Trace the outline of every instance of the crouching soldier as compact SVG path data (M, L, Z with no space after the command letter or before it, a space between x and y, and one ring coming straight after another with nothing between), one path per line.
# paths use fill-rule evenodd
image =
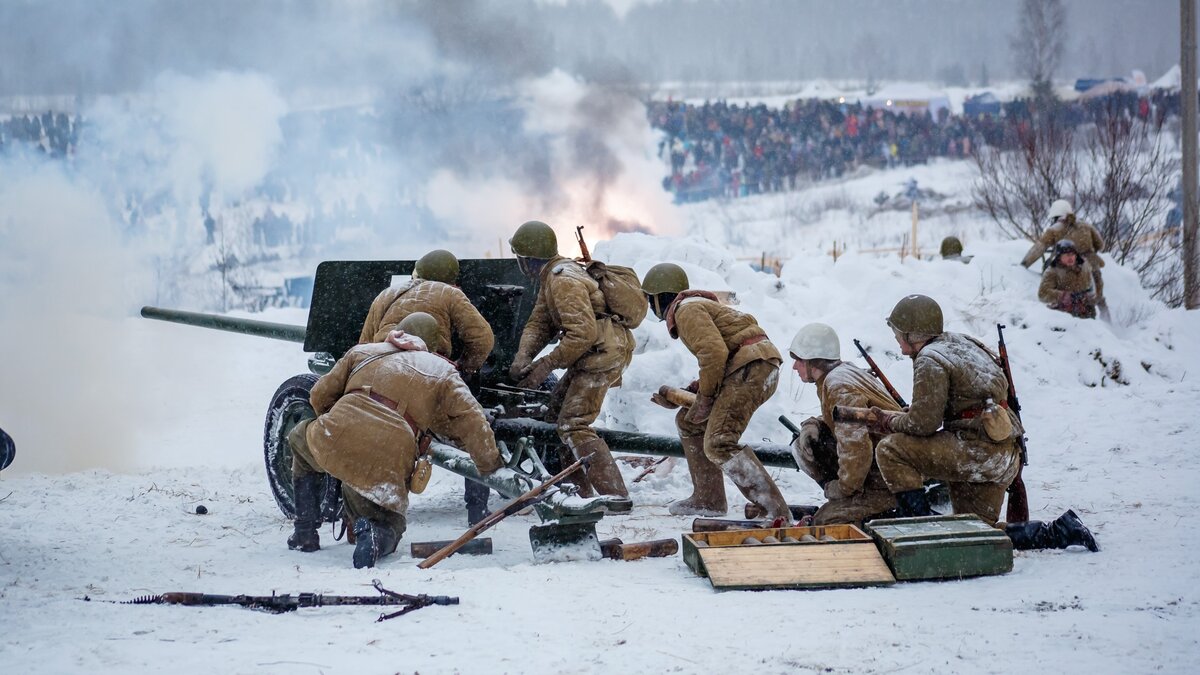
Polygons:
M446 436L469 453L483 475L492 473L502 463L488 420L451 362L427 350L426 344L437 344L441 337L435 318L425 313L413 313L402 320L383 342L359 345L348 351L313 387L310 400L317 417L300 423L288 436L293 453L293 483L296 507L294 533L288 539L289 548L307 552L319 550L320 490L326 472L342 481L342 495L357 539L352 561L356 568L373 567L380 558L393 552L405 530L410 478L428 432Z
M1069 240L1064 239L1058 242L1055 246L1052 260L1044 271L1038 293L1039 299L1051 308L1069 313L1079 318L1095 318L1097 301L1093 285L1094 278L1090 264L1079 255L1075 245Z
M452 357L452 337L457 337L463 346L456 363L464 378L469 378L483 366L494 346L494 333L484 317L457 286L460 266L458 259L449 251L439 249L427 253L416 262L411 281L398 287L385 289L373 300L360 335L359 344L382 342L400 321L414 312L424 312L436 318L439 329L439 340L426 346L429 350L447 358ZM487 504L490 492L487 486L464 478L464 496L470 525L474 525L488 515Z
M857 524L896 508L896 502L883 479L875 459L875 447L881 437L860 424L835 421L832 413L834 406L873 407L886 411L899 412L900 408L883 387L867 372L840 359L840 341L834 329L824 324L812 323L801 328L792 341L789 354L794 360L793 369L804 383L815 383L821 410L821 418L810 418L801 424L801 433L793 443L793 452L801 469L820 485L827 500L813 516L813 525L845 523Z
M1021 468L1017 439L1023 432L1019 419L1007 407L1008 382L996 356L979 341L966 335L943 331L943 315L939 305L926 295L910 295L898 301L887 320L903 353L913 359L913 400L906 413L877 409L872 431L887 434L876 447L878 466L905 517L933 515L922 482L928 478L947 481L954 513L971 513L996 526L1006 490ZM1017 548L1064 548L1075 543L1097 551L1093 536L1071 510L1054 522L1010 523L1002 526Z
M1097 253L1104 249L1105 242L1094 226L1077 220L1072 206L1068 201L1060 199L1054 202L1049 209L1048 215L1051 220L1051 226L1045 230L1033 245L1020 263L1027 269L1049 249L1062 240L1068 240L1074 244L1077 254L1089 264L1092 276L1096 305L1102 308L1106 306L1104 298L1101 269L1105 263Z
M754 412L775 393L782 358L753 317L722 305L711 291L690 290L687 275L678 265L662 262L649 270L641 283L653 313L666 322L670 337L680 339L698 360L699 370L695 404L679 411L675 419L694 487L691 497L672 503L668 510L675 515L720 515L728 511L722 470L750 502L760 506L767 519L790 521L790 512L782 494L753 451L739 442ZM656 393L651 400L667 409L677 407Z

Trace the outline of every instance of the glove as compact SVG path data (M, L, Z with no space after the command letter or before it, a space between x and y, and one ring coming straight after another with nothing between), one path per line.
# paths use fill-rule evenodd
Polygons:
M675 409L679 407L677 404L669 400L656 391L651 395L650 400L657 405L669 410Z
M510 367L509 374L511 380L515 382L521 381L529 372L531 368L531 360L529 356L522 354L518 354L514 359Z
M527 372L524 378L518 383L518 387L532 389L539 387L554 370L554 366L544 359L538 359Z
M820 432L818 423L811 418L800 425L801 433L797 435L792 444L795 449L802 459L811 464L816 464L814 448L815 448L819 438Z
M871 409L874 415L874 421L868 425L869 430L877 434L884 435L894 433L891 425L894 419L901 414L893 411L885 411L873 405Z
M696 403L691 407L685 415L685 420L694 424L700 424L706 421L710 416L716 397L698 394L696 399Z

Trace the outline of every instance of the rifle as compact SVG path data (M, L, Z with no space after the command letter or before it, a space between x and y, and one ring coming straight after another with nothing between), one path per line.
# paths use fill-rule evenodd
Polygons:
M591 262L592 259L587 245L582 234L583 226L576 226L576 237L581 253L581 260L585 263Z
M585 458L581 458L554 476L514 499L497 511L493 512L470 528L456 539L418 564L419 569L427 569L449 556L470 541L505 518L549 497L546 491L575 471L584 466Z
M383 587L380 580L376 579L371 583L378 592L379 596L349 596L308 593L262 596L237 595L233 596L186 592L170 592L159 595L143 596L118 604L166 604L190 606L205 606L234 605L276 613L290 612L302 607L346 606L352 605L389 606L404 605L402 610L380 615L376 622L388 620L430 605L459 605L459 598L450 596L411 595L393 592ZM91 601L85 595L84 601Z
M880 382L885 388L894 401L902 408L908 407L908 403L904 399L890 382L873 359L867 352L858 339L854 339L853 342L860 353L867 363L870 371Z
M1017 475L1008 488L1008 502L1006 512L1006 521L1011 522L1027 522L1029 518L1027 491L1023 479L1023 467L1028 465L1028 457L1026 441L1022 423L1022 433L1017 439L1017 443L1020 450L1020 467ZM1004 373L1008 386L1007 399L1009 408L1021 422L1021 406L1017 397L1003 332L1005 325L998 323L998 348L1000 360L1000 365Z

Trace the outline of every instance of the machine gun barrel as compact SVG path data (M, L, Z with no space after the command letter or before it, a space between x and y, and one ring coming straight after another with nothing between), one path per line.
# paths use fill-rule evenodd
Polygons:
M304 326L230 317L219 315L161 308L145 305L141 310L141 317L176 323L299 343L304 343L307 330Z
M657 456L685 457L679 438L633 432L618 431L600 428L593 428L608 445L612 452ZM493 426L497 441L514 442L521 437L532 436L537 442L560 443L554 424L524 418L496 419ZM794 469L798 468L788 446L780 444L749 444L764 465Z

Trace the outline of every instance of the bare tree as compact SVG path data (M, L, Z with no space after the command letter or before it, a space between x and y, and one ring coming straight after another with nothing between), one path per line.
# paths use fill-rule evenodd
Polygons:
M1079 179L1073 131L1055 114L1040 116L1013 128L1002 145L1012 150L983 146L974 155L980 174L973 188L976 205L985 212L1011 237L1037 240L1047 224L1046 213L1051 203L1076 187Z
M1017 31L1010 43L1016 65L1019 71L1029 79L1035 98L1042 100L1053 98L1052 78L1063 56L1065 45L1065 10L1062 0L1022 0Z

